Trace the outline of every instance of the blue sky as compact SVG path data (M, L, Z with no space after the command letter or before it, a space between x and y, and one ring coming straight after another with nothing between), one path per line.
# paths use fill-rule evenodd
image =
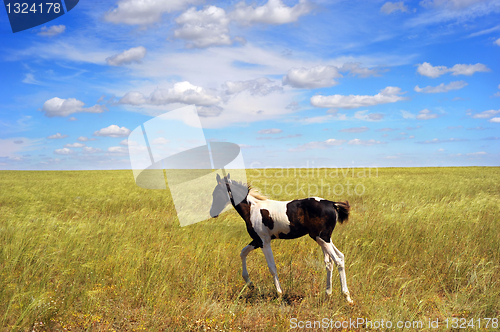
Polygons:
M498 166L500 162L500 1L461 0L385 1L315 1L311 0L225 1L179 0L165 1L118 0L94 2L82 0L72 11L44 25L13 34L6 13L0 10L0 169L130 169L128 133L157 115L188 105L196 105L206 139L239 143L247 167L442 166ZM174 137L165 133L165 144Z

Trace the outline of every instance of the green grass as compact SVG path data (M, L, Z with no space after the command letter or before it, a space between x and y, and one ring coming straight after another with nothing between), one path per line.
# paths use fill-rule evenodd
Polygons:
M0 171L0 331L219 331L289 330L291 317L300 321L330 319L341 321L361 317L370 320L419 321L440 320L440 330L445 330L443 319L462 318L499 318L500 311L500 168L392 168L373 170L371 176L359 177L357 171L344 174L312 170L302 173L254 170L247 171L248 180L274 199L285 200L302 197L301 189L311 185L309 193L333 200L349 200L352 206L351 218L347 224L337 226L332 236L335 244L346 256L347 280L355 305L348 306L341 294L338 276L334 270L334 291L331 297L324 296L326 274L319 246L309 238L273 241L273 250L284 295L278 298L262 252L258 249L248 256L249 274L256 288L247 290L241 277L240 250L251 240L240 217L232 209L216 218L180 228L169 190L144 190L135 185L131 171L60 171L56 172ZM351 195L346 194L348 181ZM280 191L287 184L295 184Z

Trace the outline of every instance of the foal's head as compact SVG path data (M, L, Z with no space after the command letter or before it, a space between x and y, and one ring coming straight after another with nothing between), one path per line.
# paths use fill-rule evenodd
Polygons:
M210 211L210 217L217 217L222 211L230 202L230 198L228 193L230 189L229 188L230 177L229 173L226 177L222 178L217 174L217 185L212 193L213 199L212 205Z

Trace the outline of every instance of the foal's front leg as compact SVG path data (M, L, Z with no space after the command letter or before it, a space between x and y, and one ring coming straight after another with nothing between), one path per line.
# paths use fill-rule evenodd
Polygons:
M249 278L249 273L248 275L247 267L246 258L248 254L256 248L253 244L253 242L248 245L242 249L240 255L242 262L242 276L245 281L247 285L252 285L252 283Z
M277 271L273 256L272 250L271 248L270 241L268 241L263 243L263 246L262 250L265 256L268 266L269 269L274 279L274 281L278 294L281 296L282 292L277 274Z

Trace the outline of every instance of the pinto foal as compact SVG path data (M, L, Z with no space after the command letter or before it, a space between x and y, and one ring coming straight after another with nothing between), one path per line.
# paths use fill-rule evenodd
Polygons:
M242 276L247 284L251 284L247 270L246 257L254 249L261 248L264 254L278 293L282 293L272 252L270 243L272 239L293 239L301 237L307 234L318 243L323 252L327 273L327 283L326 292L329 296L332 292L332 280L333 262L337 267L339 272L342 292L348 302L352 303L346 281L344 255L332 244L331 235L337 222L342 223L348 220L350 206L348 202L333 202L318 197L285 201L276 201L268 199L249 186L236 181L231 181L229 173L224 179L217 175L217 185L212 194L213 200L210 212L211 217L217 217L230 202L246 223L247 230L252 239L249 245L243 248L240 255L242 260Z

